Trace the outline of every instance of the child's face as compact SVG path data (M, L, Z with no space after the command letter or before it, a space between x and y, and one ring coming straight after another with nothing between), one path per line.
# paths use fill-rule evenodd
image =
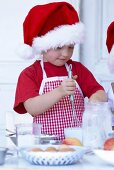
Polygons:
M74 46L72 45L66 46L66 45L62 47L58 47L57 49L50 49L46 52L43 52L44 63L45 62L49 62L54 65L59 66L61 66L65 64L72 56L74 48Z

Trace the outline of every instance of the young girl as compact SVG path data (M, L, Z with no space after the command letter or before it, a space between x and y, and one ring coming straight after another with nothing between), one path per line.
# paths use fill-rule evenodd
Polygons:
M26 17L23 25L24 31L24 42L28 49L24 55L27 58L31 58L35 55L40 55L42 59L36 61L30 66L24 69L21 73L18 80L15 99L14 110L20 114L27 113L27 112L33 116L33 122L43 124L42 133L49 134L58 135L60 139L64 139L64 128L74 126L72 127L81 126L82 122L82 116L84 109L84 97L88 97L90 101L107 101L107 98L103 88L95 79L91 72L84 66L81 63L71 60L74 48L74 45L82 42L84 35L84 29L83 25L79 20L78 15L76 11L69 3L63 2L55 2L43 5L38 5L32 8ZM75 115L75 120L73 123L73 115L72 104L74 105Z
M109 54L108 63L108 67L111 73L114 74L114 20L113 23L112 21L108 27L107 32L107 34L106 43ZM109 87L109 89L107 93L108 97L108 101L110 105L112 111L114 112L114 92L113 88L114 88L113 86L114 82L112 84L111 82L111 87ZM112 121L113 125L114 125L114 117Z
M107 32L107 36L106 43L108 51L110 55L108 62L109 61L108 65L109 63L109 68L112 73L114 73L114 20L113 23L112 21L108 27Z

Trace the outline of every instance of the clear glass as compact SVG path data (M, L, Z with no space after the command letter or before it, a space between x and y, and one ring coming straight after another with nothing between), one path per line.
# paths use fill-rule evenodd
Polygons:
M103 146L103 144L112 128L111 122L112 118L112 115L109 106L107 102L103 102L91 103L88 102L85 106L85 110L83 116L82 127L83 145L89 147L93 149L96 148L102 148Z
M39 143L41 133L41 129L42 125L40 124L32 123L26 124L28 123L24 123L20 124L17 124L16 126L16 130L17 146L20 147L27 147L35 145Z
M80 127L75 127L73 128L65 128L64 130L65 138L76 138L80 140L82 143L82 128Z

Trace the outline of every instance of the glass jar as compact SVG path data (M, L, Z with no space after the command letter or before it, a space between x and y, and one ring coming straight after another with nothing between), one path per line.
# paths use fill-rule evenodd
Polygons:
M85 110L83 114L82 126L83 144L84 146L89 147L93 149L98 148L102 148L103 146L103 144L112 128L111 122L112 118L112 116L111 111L107 102L102 102L92 103L88 102L85 106Z

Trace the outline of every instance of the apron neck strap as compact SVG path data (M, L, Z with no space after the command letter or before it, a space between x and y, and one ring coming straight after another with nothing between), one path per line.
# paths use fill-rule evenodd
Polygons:
M45 73L44 67L44 63L42 58L41 61L42 62L40 62L43 74L43 79L46 78L47 78L46 71Z
M42 62L40 62L43 73L43 79L46 78L47 78L46 71L45 73L44 67L44 63L42 58L41 61ZM65 66L68 73L69 73L70 68L66 62L65 65Z

